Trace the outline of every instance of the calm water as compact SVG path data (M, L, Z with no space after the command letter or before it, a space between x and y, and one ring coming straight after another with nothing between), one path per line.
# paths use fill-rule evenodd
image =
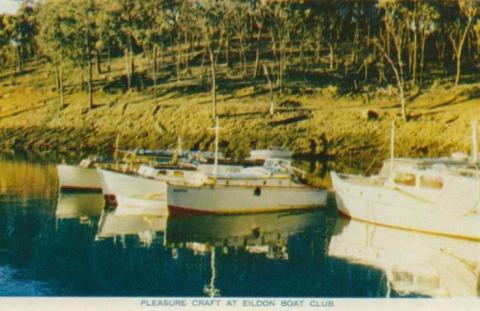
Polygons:
M169 219L150 216L121 216L112 211L104 211L102 196L94 194L58 194L55 167L53 163L39 162L28 157L0 155L0 296L221 296L316 297L359 297L478 296L480 244L472 242L419 234L370 225L337 217L333 205L322 211L232 216L209 216Z

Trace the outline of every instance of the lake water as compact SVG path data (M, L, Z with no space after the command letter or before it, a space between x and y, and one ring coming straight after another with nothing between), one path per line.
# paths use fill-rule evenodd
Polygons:
M166 218L150 216L124 216L103 209L103 196L96 194L58 193L55 164L47 160L26 156L0 155L0 296L170 296L273 297L478 297L479 278L480 243L422 234L371 225L338 217L332 199L326 210L232 216L206 216L182 218Z

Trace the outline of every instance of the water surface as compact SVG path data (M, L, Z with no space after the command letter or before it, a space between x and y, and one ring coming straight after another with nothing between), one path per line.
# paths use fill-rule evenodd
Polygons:
M339 218L335 211L334 200L330 200L328 208L324 210L231 216L207 216L183 218L165 218L146 215L124 216L104 209L101 195L84 193L58 193L55 164L29 156L0 155L0 296L181 296L270 297L443 297L478 296L480 243L392 229Z

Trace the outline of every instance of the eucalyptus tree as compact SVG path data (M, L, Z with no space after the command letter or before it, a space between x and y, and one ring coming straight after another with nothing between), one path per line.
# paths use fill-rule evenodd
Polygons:
M188 73L190 69L189 65L190 61L190 57L195 39L203 41L204 39L204 33L202 29L202 23L204 23L205 16L201 16L200 8L204 5L209 6L208 1L206 3L188 0L176 0L178 1L173 1L168 5L171 9L167 17L167 22L173 31L171 31L172 45L174 44L176 76L177 82L181 81L182 72ZM201 68L202 80L203 82L203 63L207 53L205 47L202 56L202 64Z
M461 73L462 55L465 42L469 32L473 25L480 12L480 0L457 0L456 3L458 5L459 13L456 17L454 21L450 25L449 34L449 38L451 42L454 54L456 65L455 85L459 84Z
M283 89L284 81L285 70L287 66L287 49L290 43L291 38L290 35L290 21L292 10L292 5L293 1L277 2L276 1L269 4L269 15L270 21L269 28L272 50L276 65L276 85L279 89Z
M205 0L198 3L196 10L198 18L199 26L203 34L203 40L209 55L211 80L212 110L213 119L217 117L217 108L216 91L217 87L216 78L216 63L218 54L223 43L223 38L221 29L218 26L224 18L224 15L226 11L224 0Z
M116 42L114 43L122 49L125 63L125 69L127 81L127 89L130 90L132 86L133 78L135 73L134 50L137 44L135 40L135 33L142 24L143 20L142 12L139 5L140 1L130 0L105 0L103 1L99 1L100 6L99 15L97 19L101 21L100 26L100 32L104 42L109 42L105 39L113 38Z
M172 1L164 0L146 0L142 1L138 1L135 5L135 10L144 17L142 19L133 32L135 39L142 48L149 64L149 71L151 72L153 84L154 102L155 104L157 97L157 87L158 61L159 52L162 54L163 59L163 50L166 48L168 39L172 31L172 25L170 22L172 19L172 11L171 9Z
M475 37L476 39L476 50L477 48L476 56L477 60L480 60L480 18L476 23L473 28Z
M431 37L434 33L439 31L437 24L437 22L440 18L440 14L437 8L439 3L432 2L428 2L424 0L419 2L417 19L416 30L419 34L420 48L420 83L423 84L425 61L425 52L427 40Z
M265 35L266 30L268 26L268 7L264 1L258 0L253 0L251 3L251 12L252 22L254 26L255 38L255 59L253 73L253 78L256 78L259 70L260 58L260 52L262 40L262 35Z
M30 57L34 56L35 52L35 37L37 34L37 24L34 9L28 2L23 2L15 15L9 17L9 24L6 26L10 28L10 38L11 42L15 48L16 56L16 62L17 70L21 71L25 60Z
M7 19L6 15L1 14L0 17L0 65L1 63L0 68L3 68L7 63L7 58L6 54L9 47L10 41L9 33L7 32L6 25L6 19Z
M93 97L93 64L95 56L95 51L96 45L99 39L97 22L95 17L98 13L99 8L95 0L80 0L71 2L62 6L61 13L63 17L61 27L64 28L66 33L73 33L73 38L68 40L64 46L68 57L81 68L87 67L87 84L88 106L91 110L94 106Z
M237 0L226 1L226 12L227 16L223 20L226 21L224 31L228 41L229 26L231 21L234 32L238 41L238 53L241 75L242 77L247 74L247 60L246 51L248 48L248 37L252 28L252 22L253 10L252 3L248 1Z
M379 0L379 7L383 14L383 25L385 33L385 36L374 41L374 43L383 57L389 64L394 74L396 81L398 87L402 119L407 120L405 94L404 55L405 43L409 25L406 17L408 13L401 0ZM390 44L392 44L394 49L393 53L390 52Z
M76 38L76 26L77 22L73 14L69 14L65 7L68 6L70 1L66 0L50 0L44 4L38 14L38 19L41 20L38 39L42 52L47 58L50 63L55 67L57 86L59 97L60 107L65 107L64 94L64 67L67 60L72 58L75 54L71 54Z

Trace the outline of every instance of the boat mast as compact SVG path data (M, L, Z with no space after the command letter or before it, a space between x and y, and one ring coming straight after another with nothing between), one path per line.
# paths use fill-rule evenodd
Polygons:
M214 175L216 178L218 171L218 154L219 136L219 129L220 131L219 123L219 119L217 115L216 119L215 132L215 148L214 167Z
M393 172L394 158L395 153L394 150L395 129L395 121L392 121L390 135L390 173L392 173Z
M472 156L472 162L476 165L478 161L478 151L477 132L477 121L472 121Z

